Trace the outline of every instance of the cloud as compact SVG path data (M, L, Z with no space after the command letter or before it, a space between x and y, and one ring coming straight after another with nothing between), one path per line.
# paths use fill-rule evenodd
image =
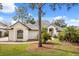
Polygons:
M67 17L65 16L56 16L58 17L53 17L54 20L58 19L62 19Z
M79 26L79 19L72 19L65 16L56 16L58 17L54 17L53 20L60 19L64 19L66 24L69 26L73 26L71 25L75 26Z
M66 22L68 25L69 26L73 26L71 25L78 26L79 26L79 19L68 19L70 20L66 20Z
M4 13L13 13L15 11L15 7L16 7L14 3L2 3L3 7L2 11L1 9L0 11Z
M2 17L0 17L0 22L5 23L9 22L8 21L4 21L6 20Z
M11 21L11 25L17 22L13 20Z
M0 18L1 23L4 19L3 17L0 17Z

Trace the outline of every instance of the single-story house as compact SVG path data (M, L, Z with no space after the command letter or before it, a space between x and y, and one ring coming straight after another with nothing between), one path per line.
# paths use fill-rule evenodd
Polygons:
M7 26L7 25L1 22L0 23L0 37L4 37L5 35L6 30Z
M24 41L33 40L37 39L38 35L38 30L39 30L37 25L28 23L29 24L25 24L19 21L17 21L17 22L9 26L6 25L0 22L0 37L4 36L4 34L8 29L9 34L8 39L8 41ZM48 32L51 36L55 36L56 35L57 36L59 31L61 31L61 28L57 26L50 25L46 28L48 28Z
M61 27L52 25L49 25L48 28L48 33L52 36L57 36L58 35L58 31L59 32L63 29Z
M38 33L38 27L36 25L28 24L23 24L22 22L18 21L16 23L12 25L8 28L9 32L9 39L7 40L12 41L24 41L37 39Z

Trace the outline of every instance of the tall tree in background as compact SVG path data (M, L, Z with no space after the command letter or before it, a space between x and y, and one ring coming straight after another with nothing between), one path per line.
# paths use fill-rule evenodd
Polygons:
M44 13L42 7L43 9L44 4L45 6L46 4L40 3L37 4L33 3L34 4L30 4L33 10L34 8L35 10L35 6L37 6L38 11L38 15L39 25L38 23L39 27L39 34L38 38L39 42L38 46L41 47L42 47L42 43L41 34L41 21L42 15L46 14ZM25 9L27 8L21 7L23 8L18 7L20 8L16 8L16 15L12 18L15 20L19 20L23 22L25 22L26 19L28 19L28 14L26 14L27 9L26 11ZM55 11L56 10L59 8L60 10L63 6L67 7L67 10L70 10L71 8L72 7L76 5L77 4L71 3L73 4L59 4L54 3L50 4L47 4L47 5L51 7L51 10ZM1 9L3 8L1 7L0 7ZM30 19L29 18L29 20L30 20ZM32 21L33 23L33 20ZM27 22L27 21L26 20L26 22Z
M52 24L52 25L62 27L66 27L67 23L66 25L65 20L61 19L57 19L53 21Z
M31 15L27 13L27 9L24 7L18 7L14 9L16 10L16 15L12 18L16 21L17 20L22 22L25 23L29 23L34 24L35 23L34 19Z
M39 33L38 36L39 34L38 39L38 47L42 47L42 43L41 34L41 19L44 13L43 14L42 6L45 4L39 3L37 4L34 3L30 4L30 7L33 9L35 9L37 5L38 13L38 23L39 29Z
M37 7L38 11L38 17L39 23L38 21L39 28L39 32L38 41L39 39L38 47L42 47L42 43L41 34L41 21L42 15L46 14L42 11L44 10L42 9L45 4L41 3L35 4L36 3L31 3L33 4L30 4L33 10L34 8L35 10L35 6L39 6ZM63 8L63 6L67 7L67 10L70 10L71 8L72 7L78 4L73 3L71 4L63 4L57 3L59 4L55 3L50 3L52 4L48 4L46 5L50 6L51 10L55 11L55 10Z

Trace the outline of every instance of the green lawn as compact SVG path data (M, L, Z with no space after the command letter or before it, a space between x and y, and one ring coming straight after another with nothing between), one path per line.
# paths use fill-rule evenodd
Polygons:
M45 44L47 45L43 44L43 48L39 48L38 49L37 44L9 44L11 45L7 44L6 45L4 44L0 44L0 55L3 56L79 56L79 50L78 46L74 46L70 44L68 45L69 44L63 45L65 44L61 45L63 44L52 43L54 44ZM35 48L36 50L33 49ZM34 46L35 46L36 47L34 47Z

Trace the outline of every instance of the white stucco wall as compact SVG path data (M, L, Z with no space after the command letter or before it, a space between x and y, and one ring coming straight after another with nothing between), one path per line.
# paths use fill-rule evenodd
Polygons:
M52 28L53 28L53 32L52 35L58 35L58 32L57 32L55 27L51 25L51 26L48 27L48 32L49 34L49 29Z
M15 41L14 32L14 30L9 30L9 39L7 40L11 41Z
M38 31L29 31L28 35L29 33L28 37L29 41L31 39L37 39L38 33Z
M7 28L6 27L6 26L0 23L0 31L2 32L1 36L3 37L5 32L7 31L3 29Z
M6 33L6 30L0 29L1 33L2 31L1 35L3 38L5 31Z
M13 26L11 27L15 29L12 30L9 30L9 41L27 41L28 39L28 28L19 23L18 23ZM17 30L23 30L23 39L17 39Z

